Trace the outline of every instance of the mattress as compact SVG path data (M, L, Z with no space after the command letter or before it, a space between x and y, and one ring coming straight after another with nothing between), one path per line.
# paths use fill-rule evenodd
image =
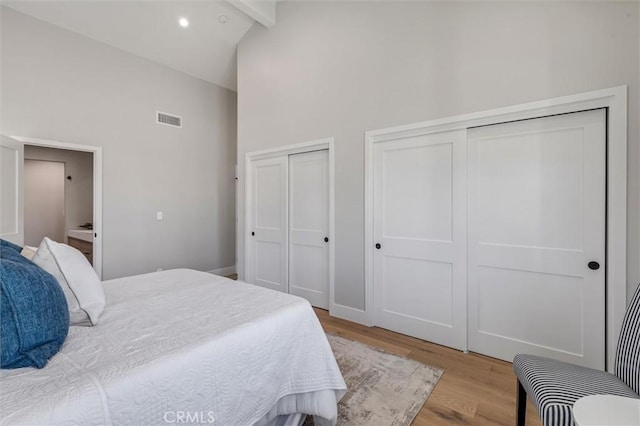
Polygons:
M302 419L291 414L302 411L314 414L320 423L335 424L337 416L337 402L345 392L346 387L324 333L310 305L304 299L198 271L179 269L118 279L104 282L107 304L98 325L93 327L71 327L66 343L43 370L29 368L0 371L0 407L3 424L56 424L109 425L206 424L225 425L282 424Z

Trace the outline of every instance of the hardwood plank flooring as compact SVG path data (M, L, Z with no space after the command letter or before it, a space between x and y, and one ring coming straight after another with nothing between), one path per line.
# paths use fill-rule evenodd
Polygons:
M383 349L392 353L412 359L442 369L446 371L411 425L415 426L462 425L515 425L515 409L516 379L511 363L473 353L465 354L456 350L376 327L371 328L348 321L332 317L326 310L313 308L325 331L331 333ZM527 401L527 426L543 426L531 402ZM228 278L238 279L235 275Z
M468 354L418 339L375 327L371 328L330 316L326 310L314 309L325 331L334 334L384 349L389 352L404 356L435 367L442 368L445 372L427 401L413 422L413 426L452 425L515 425L515 406L516 380L511 363L472 353ZM533 405L528 400L527 413L527 426L542 426Z

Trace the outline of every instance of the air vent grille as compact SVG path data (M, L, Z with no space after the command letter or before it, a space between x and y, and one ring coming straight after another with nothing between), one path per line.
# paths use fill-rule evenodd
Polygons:
M157 124L161 124L181 128L182 126L182 117L161 112L157 111Z

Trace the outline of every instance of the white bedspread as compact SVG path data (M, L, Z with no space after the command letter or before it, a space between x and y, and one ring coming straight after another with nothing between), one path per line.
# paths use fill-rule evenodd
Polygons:
M172 270L104 282L107 305L96 327L72 327L62 350L41 370L30 368L0 371L0 405L2 424L154 425L167 424L207 424L240 426L266 422L277 413L286 414L301 408L313 408L315 414L335 422L337 401L343 396L346 387L323 331L310 305L303 299L205 273L189 270Z

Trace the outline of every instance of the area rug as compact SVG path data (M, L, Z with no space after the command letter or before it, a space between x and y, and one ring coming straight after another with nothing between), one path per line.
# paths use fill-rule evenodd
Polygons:
M380 349L331 334L326 334L348 388L347 393L338 404L338 425L345 426L372 425L399 426L410 425L434 388L444 371L409 359L392 354ZM314 425L312 419L309 415L305 421L304 426Z

